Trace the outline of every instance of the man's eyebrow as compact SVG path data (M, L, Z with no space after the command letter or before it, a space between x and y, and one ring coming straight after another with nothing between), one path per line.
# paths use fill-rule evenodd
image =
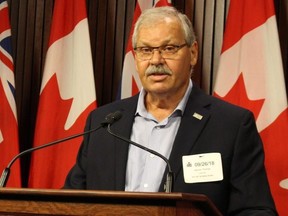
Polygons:
M172 45L176 43L174 41L172 44L171 39L167 39L169 40L162 41L161 44L162 45L154 46L150 45L151 41L144 42L142 41L138 43L140 44L136 46L139 47L158 47L168 45Z

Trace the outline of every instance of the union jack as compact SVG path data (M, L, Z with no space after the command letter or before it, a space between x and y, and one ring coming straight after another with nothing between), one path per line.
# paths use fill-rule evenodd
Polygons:
M15 88L14 71L14 67L12 55L11 38L11 30L10 26L9 17L8 5L6 0L0 0L0 66L0 169L3 170L8 164L13 157L19 153L18 136L18 128L16 107L15 98ZM17 160L12 168L11 173L10 179L8 182L7 186L20 187L21 185L20 168L20 164Z

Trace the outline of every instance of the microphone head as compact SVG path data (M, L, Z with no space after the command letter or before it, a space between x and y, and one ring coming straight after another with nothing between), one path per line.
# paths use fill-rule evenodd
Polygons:
M120 111L116 111L116 112L108 114L105 118L105 120L106 121L102 122L102 126L106 126L107 125L112 124L117 121L122 117L122 113Z
M114 122L119 120L122 116L122 113L119 111L115 111L117 112L114 112L112 117L114 121Z

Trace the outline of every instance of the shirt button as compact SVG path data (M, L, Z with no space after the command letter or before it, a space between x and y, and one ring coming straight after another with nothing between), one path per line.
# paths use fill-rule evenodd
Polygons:
M144 185L144 188L147 188L148 186L148 184L146 182Z
M150 154L150 158L154 158L156 156L154 154Z

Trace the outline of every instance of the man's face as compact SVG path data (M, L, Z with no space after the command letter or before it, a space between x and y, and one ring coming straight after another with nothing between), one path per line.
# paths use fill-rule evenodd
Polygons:
M191 73L191 67L195 65L197 61L197 57L198 49L196 41L191 47L185 46L177 51L170 59L164 59L161 55L158 50L154 50L151 60L141 60L136 58L136 67L144 89L146 90L148 94L159 95L165 95L172 96L180 92L184 94L190 79ZM144 26L140 27L137 40L137 47L141 47L145 46L150 47L157 47L167 45L180 45L185 44L184 34L178 22L169 18L165 20L149 26ZM163 66L167 68L172 72L171 75L165 74L155 74L153 73L147 76L146 71L151 66Z

